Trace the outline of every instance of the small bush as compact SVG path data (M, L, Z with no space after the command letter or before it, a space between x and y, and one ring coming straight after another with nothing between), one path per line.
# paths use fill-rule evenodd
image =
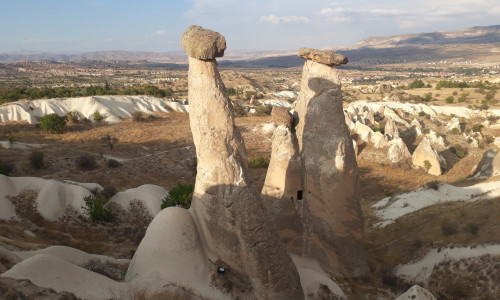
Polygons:
M66 119L73 123L78 123L80 118L79 113L75 111L71 111L65 114Z
M429 160L425 160L424 162L424 166L426 170L429 170L432 166L432 165Z
M425 184L425 186L426 188L430 189L439 190L440 182L438 181L431 181Z
M94 169L96 166L96 162L94 157L88 154L84 154L76 158L75 163L77 167L81 169L86 170Z
M94 121L99 122L103 121L105 117L98 111L97 111L93 113L93 117Z
M31 153L29 157L30 166L34 169L39 169L43 168L44 164L44 153L40 151L35 151Z
M89 195L83 198L85 205L81 207L87 215L94 221L103 221L108 222L112 221L113 217L111 211L103 207L109 201L105 196L98 194L96 195Z
M456 233L457 231L457 227L458 227L456 223L449 220L445 220L441 222L441 228L443 235L448 236Z
M472 128L470 129L474 132L479 132L479 133L481 132L483 127L485 127L481 124L473 124Z
M121 166L122 164L118 161L114 159L108 159L107 164L108 167L111 168L116 168Z
M394 195L394 191L392 190L384 189L383 192L383 194L387 197Z
M468 154L467 149L464 148L458 145L456 145L450 148L451 153L452 152L459 158L461 159L465 157Z
M272 106L270 105L260 105L256 110L256 111L255 115L259 116L270 115L272 111Z
M8 176L13 170L14 169L13 165L9 164L7 164L0 162L0 174Z
M458 102L465 102L467 98L468 94L464 93L459 97L457 98Z
M245 109L242 105L237 103L233 103L234 112L236 116L246 116L247 113Z
M194 190L194 186L191 184L184 184L178 183L178 186L171 189L166 197L162 200L161 209L168 207L179 206L186 209L190 208L191 203Z
M60 116L54 113L43 116L40 120L40 125L41 129L47 132L54 134L59 134L63 132L65 128L66 124L66 118L62 116Z
M269 166L270 160L267 158L263 156L258 154L255 154L250 157L249 156L248 167L253 168L266 168Z
M426 114L424 111L420 111L419 114L419 116L423 117L427 115Z
M132 113L132 120L136 122L143 122L145 121L145 117L143 112L139 111L135 111L137 112Z
M450 96L445 99L446 103L453 103L454 101L454 97L452 96Z
M450 133L454 135L456 135L460 134L460 130L457 128L453 128Z
M117 192L117 189L115 187L111 186L105 186L102 190L98 192L100 196L101 195L103 196L107 199L111 199Z
M426 93L422 101L427 102L428 102L432 100L432 93Z
M381 124L377 127L378 126L372 126L371 129L375 132L379 132L383 134L384 134L385 130L385 124Z
M472 234L475 235L477 234L479 230L479 226L476 223L470 222L469 223L468 222L464 228L464 231Z

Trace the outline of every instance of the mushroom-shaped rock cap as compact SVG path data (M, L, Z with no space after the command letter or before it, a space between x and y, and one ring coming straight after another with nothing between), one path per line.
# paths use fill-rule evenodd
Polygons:
M315 49L302 47L304 48L299 48L298 52L298 56L312 61L331 66L337 66L348 63L348 58L343 55Z
M283 107L274 106L272 110L272 117L273 121L277 126L282 125L289 127L292 125L293 121L293 116L290 114L288 109Z
M181 46L188 55L188 56L202 60L210 60L216 57L222 57L226 48L226 42L224 36L217 32L199 27L201 26L192 25L185 30L181 39Z

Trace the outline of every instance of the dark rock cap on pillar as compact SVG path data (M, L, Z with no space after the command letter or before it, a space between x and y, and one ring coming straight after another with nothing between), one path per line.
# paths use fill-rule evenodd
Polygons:
M315 49L302 47L298 51L298 56L302 58L330 66L337 66L348 63L348 58L343 55Z
M202 60L210 60L216 57L223 57L226 46L225 38L220 33L194 25L192 25L185 30L181 39L181 46L188 55L188 56Z

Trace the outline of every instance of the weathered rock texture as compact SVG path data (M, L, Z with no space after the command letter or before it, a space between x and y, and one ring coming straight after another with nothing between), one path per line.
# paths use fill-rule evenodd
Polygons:
M190 106L190 123L198 161L196 182L191 209L192 214L208 256L213 261L221 260L231 268L247 275L252 285L255 296L261 299L283 298L288 299L302 299L303 295L297 270L274 228L267 211L263 207L260 195L254 190L247 186L246 178L247 156L243 140L234 123L233 108L219 74L215 60L204 61L190 56L188 78ZM184 42L195 45L196 40Z
M387 118L387 121L384 128L384 134L392 139L398 138L399 136L399 131L395 122L392 118Z
M427 170L428 173L432 175L438 176L442 174L441 161L439 155L436 150L432 147L429 138L424 138L417 147L412 155L412 160L414 165L417 166L422 167Z
M202 28L202 27L193 25L188 28L183 34L181 41L181 45L188 56L202 60L210 60L216 57L222 57L226 48L226 42L224 36L214 31Z
M317 260L327 271L348 276L359 276L367 273L368 269L362 241L363 229L363 221L358 200L358 170L354 151L349 131L345 122L342 106L342 97L337 70L327 65L307 60L304 65L301 90L296 107L299 121L296 127L296 140L293 130L276 129L273 144L271 163L263 192L267 197L265 202L271 212L282 237L291 253ZM287 176L277 180L275 176ZM300 183L298 170L300 164Z
M396 163L406 159L411 158L411 155L406 145L402 139L400 138L396 138L389 142L390 148L389 146L388 155L389 159L392 163Z
M298 56L309 60L330 66L337 66L348 63L348 58L340 54L328 52L311 48L307 48L303 47L304 48L299 48L298 52Z
M500 175L500 151L499 154L498 152L492 162L492 175L495 176Z

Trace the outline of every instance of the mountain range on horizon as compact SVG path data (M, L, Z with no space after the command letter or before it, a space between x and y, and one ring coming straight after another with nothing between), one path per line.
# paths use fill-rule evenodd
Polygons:
M492 25L490 26L479 26L453 31L443 31L414 34L405 34L383 37L372 37L366 38L351 46L345 47L324 47L323 50L339 52L349 57L350 62L361 64L377 61L388 63L404 62L425 60L446 59L460 57L472 59L476 57L500 55L500 25ZM23 51L14 53L0 53L0 62L33 61L45 60L62 61L145 61L157 63L173 63L182 64L187 63L187 57L183 51L168 52L164 53L116 50L118 51L104 51L61 53ZM223 65L266 67L289 67L302 64L302 60L296 56L296 51L276 50L232 50L228 49L224 57L219 59Z

